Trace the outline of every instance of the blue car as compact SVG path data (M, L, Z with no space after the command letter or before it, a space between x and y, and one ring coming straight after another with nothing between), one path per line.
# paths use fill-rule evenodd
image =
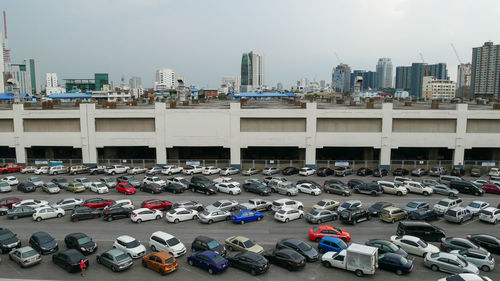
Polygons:
M395 272L399 275L406 274L410 273L413 268L413 262L400 255L392 253L382 253L384 254L379 254L378 258L378 262L379 268Z
M189 264L193 266L196 266L202 269L207 270L209 274L213 274L225 271L228 267L228 262L225 258L218 254L212 251L197 251L190 254L187 259Z
M329 236L324 236L320 241L318 245L318 250L322 253L324 253L332 251L339 252L347 248L348 246L343 240L335 237Z
M30 217L35 213L35 209L31 207L27 206L21 206L23 207L18 207L7 211L7 218L12 219L16 219L24 217Z
M247 210L241 210L232 214L231 218L233 222L243 224L247 222L256 221L260 221L264 217L260 212Z
M412 212L421 210L425 210L429 209L429 204L428 202L420 201L410 201L404 208L404 210L409 214Z

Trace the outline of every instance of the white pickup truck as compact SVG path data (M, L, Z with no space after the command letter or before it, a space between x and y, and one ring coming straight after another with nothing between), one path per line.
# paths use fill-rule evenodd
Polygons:
M129 167L121 165L113 165L109 167L106 167L105 172L105 173L109 175L122 174L127 172L129 168Z
M378 266L378 250L377 248L354 243L347 248L339 252L331 251L324 254L321 258L323 265L327 267L335 267L347 270L352 271L359 277L360 277L366 274L371 275L375 274L376 269Z

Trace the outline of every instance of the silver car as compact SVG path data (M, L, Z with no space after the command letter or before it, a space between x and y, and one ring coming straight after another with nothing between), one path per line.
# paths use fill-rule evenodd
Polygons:
M172 207L173 209L178 208L183 208L192 210L196 210L199 212L203 210L204 208L202 204L195 201L189 200L185 200L187 201L182 201L174 203Z
M105 184L108 188L115 188L117 184L114 179L110 177L105 177L107 178L100 178L99 180L100 182Z
M115 272L119 271L123 271L129 268L133 265L133 260L129 255L122 251L118 249L112 249L102 253L101 253L96 256L96 260L98 264L101 264L111 269Z
M21 267L26 267L38 264L42 260L40 255L37 251L32 248L28 246L11 251L9 254L9 259L10 259L17 263Z
M333 221L338 219L338 215L337 213L333 211L317 209L313 209L313 210L306 214L305 219L310 223L316 223L320 224L327 221Z
M232 214L228 211L220 210L214 210L208 211L210 210L206 210L198 214L198 219L199 217L200 222L205 223L212 224L210 223L228 220L230 219Z
M55 194L60 192L60 188L55 184L51 182L47 182L49 183L44 183L42 186L42 191L46 192L50 194Z
M232 211L238 209L238 205L239 205L238 201L234 200L229 200L223 199L217 201L212 204L205 207L205 210L212 211L217 210Z
M495 267L495 261L492 255L488 251L480 249L465 249L463 250L454 250L450 252L450 253L461 257L467 261L475 265L480 269L487 272L493 270Z
M437 253L429 253L425 256L424 261L424 265L430 268L434 271L439 271L451 273L470 273L479 274L479 269L473 264L456 255L451 254L449 253L439 252Z
M60 208L64 210L71 210L84 205L83 201L81 199L73 198L66 198L60 200L56 203L55 204L51 204L51 207L56 208Z
M3 192L8 192L12 191L12 188L11 187L7 182L3 181L0 180L0 192L5 193Z
M470 220L474 217L471 211L463 207L454 207L449 209L445 212L444 217L447 221L458 223L461 223L465 221Z
M458 190L451 188L446 185L442 184L431 186L432 190L433 188L433 193L437 194L446 195L452 197L457 197L459 192L458 191Z

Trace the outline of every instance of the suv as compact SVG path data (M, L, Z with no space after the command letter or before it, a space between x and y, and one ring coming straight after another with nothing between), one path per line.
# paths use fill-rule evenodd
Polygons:
M489 176L500 176L500 169L498 168L491 168L488 173Z
M433 193L433 189L424 185L421 183L413 181L406 181L405 180L404 185L408 190L410 192L414 193L423 194L424 196L428 196L432 194Z
M429 242L440 242L442 238L446 236L443 230L433 225L426 222L406 221L402 221L398 223L397 234L398 236L409 235L421 238L423 240Z
M450 186L450 188L453 188L457 190L461 193L468 193L477 196L483 195L485 192L483 189L470 182L462 181L451 181Z
M69 173L73 175L84 173L87 173L89 171L89 167L81 165L77 166L71 166L69 170Z
M379 214L380 221L381 220L387 222L395 223L397 221L406 219L408 215L407 212L400 208L391 206L392 207L387 207L382 209Z
M462 199L460 198L447 198L440 200L438 203L433 206L433 209L437 214L442 215L449 209L454 207L461 206L462 202Z
M343 222L343 223L347 223L355 225L356 224L363 221L367 221L371 219L371 217L370 213L365 210L361 208L357 208L355 209L348 209L344 210L339 213L339 220Z
M335 176L344 176L353 174L353 169L349 167L339 167L334 170L335 174Z
M408 192L407 188L402 184L398 182L379 181L377 181L377 184L382 188L384 193L393 194L400 196L406 195Z
M378 184L374 183L370 183L368 184L364 184L358 185L353 188L354 192L365 194L369 194L373 196L380 195L384 192L383 191L381 187Z
M439 182L442 184L450 184L452 180L453 181L463 181L463 179L459 177L455 176L441 175L439 178Z
M461 223L467 220L472 220L474 215L473 215L471 211L463 207L454 207L449 209L445 212L444 217L447 221L458 223Z
M429 176L436 176L445 175L446 173L446 169L442 167L434 167L429 170Z
M196 192L205 193L206 195L215 194L217 193L216 188L211 182L208 178L201 176L193 176L189 185L189 190L190 188L192 192Z
M495 224L500 221L500 209L499 209L492 207L487 207L479 212L479 219L482 221L484 221Z
M64 166L50 166L48 174L51 175L56 175L66 173L68 173L68 167Z
M298 187L294 186L292 182L288 181L282 182L274 181L274 180L269 182L268 187L274 192L275 192L289 196L296 195L298 194Z
M167 252L174 256L174 257L178 257L186 253L186 246L175 237L167 233L160 231L156 231L151 235L149 243L150 247L152 251L162 251Z

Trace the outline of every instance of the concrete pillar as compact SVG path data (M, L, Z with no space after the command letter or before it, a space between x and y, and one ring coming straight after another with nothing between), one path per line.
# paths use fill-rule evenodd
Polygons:
M155 103L155 122L156 144L156 165L161 166L165 165L167 162L166 137L166 130L167 132L166 123L166 103Z
M240 103L233 102L235 103L230 103L230 121L229 132L230 138L229 142L230 152L230 166L240 169L241 167L241 155L240 132L240 124L241 108Z
M316 140L317 118L317 103L306 103L306 135L305 146L306 150L305 151L305 165L312 168L316 168Z
M23 122L24 106L21 102L20 104L13 104L13 114L14 136L14 144L16 156L16 162L19 164L26 164L27 161L26 156L26 152L24 142L24 131Z
M390 170L391 160L391 151L392 145L391 141L392 133L392 117L393 103L382 103L382 126L381 139L380 162L379 166Z
M466 134L467 121L467 117L468 105L459 103L456 108L457 117L456 128L456 136L454 153L453 158L453 165L464 165L464 161L465 151L466 147L464 147L464 142Z
M83 164L92 166L97 164L97 152L95 136L95 103L81 103L79 108L80 110L80 124L81 140L82 160Z

